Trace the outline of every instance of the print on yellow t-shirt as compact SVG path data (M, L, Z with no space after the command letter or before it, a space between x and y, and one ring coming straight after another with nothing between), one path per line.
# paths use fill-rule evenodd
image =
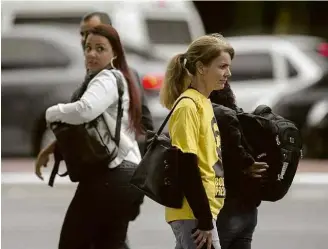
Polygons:
M190 98L181 100L178 104L169 120L169 132L173 146L175 146L185 153L192 153L197 155L200 173L206 194L208 198L213 218L216 219L219 212L223 205L225 193L224 188L223 173L220 144L220 134L213 111L212 105L209 99L194 89L187 89L180 97L186 96ZM185 197L181 209L166 208L166 218L167 222L184 219L195 219L192 211Z
M225 198L226 194L224 184L224 174L222 162L221 158L221 141L220 132L215 118L214 116L211 122L211 125L215 141L216 141L216 150L219 157L220 158L213 166L216 175L215 182L216 189L216 193L215 197L218 198Z

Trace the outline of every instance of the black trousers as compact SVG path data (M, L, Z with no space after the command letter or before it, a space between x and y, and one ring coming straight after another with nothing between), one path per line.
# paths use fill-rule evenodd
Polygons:
M143 199L143 195L139 192L129 185L129 181L137 165L130 162L124 161L121 165L114 169L109 169L99 174L91 176L87 179L79 182L75 195L68 208L61 231L59 245L59 249L119 249L124 248L129 222L133 220L138 216Z
M217 222L217 226L221 247L223 249L251 249L251 244L253 236L254 231L256 227L257 223L258 210L256 205L251 205L247 208L241 208L241 203L233 201L227 200L224 205L218 216Z

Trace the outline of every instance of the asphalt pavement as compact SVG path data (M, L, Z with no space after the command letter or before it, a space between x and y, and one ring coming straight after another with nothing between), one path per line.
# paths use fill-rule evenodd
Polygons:
M38 180L33 174L33 161L23 160L2 160L2 237L2 249L51 249L57 247L60 229L66 209L73 195L76 185L64 179L58 180L54 188L48 187L46 183ZM289 192L282 201L274 203L264 202L259 209L258 225L254 235L253 249L328 249L328 178L327 161L308 161L301 167ZM164 208L150 200L146 199L142 207L141 214L135 222L131 223L129 234L131 249L174 249L174 238L169 226L164 222Z

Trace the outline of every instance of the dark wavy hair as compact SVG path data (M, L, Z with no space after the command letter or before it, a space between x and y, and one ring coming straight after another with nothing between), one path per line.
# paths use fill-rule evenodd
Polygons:
M129 98L130 98L129 107L129 112L128 110L129 116L130 126L129 128L138 134L142 133L141 118L141 107L140 94L135 82L136 80L134 76L131 72L127 64L125 55L124 50L121 43L120 38L115 28L110 25L106 24L102 24L93 28L88 31L85 40L85 42L89 34L99 35L107 38L113 49L114 54L116 55L116 59L113 62L115 68L121 71L125 78L128 84Z
M236 100L235 96L233 92L229 83L226 83L224 88L221 90L217 90L213 91L210 95L210 99L212 103L218 104L229 108L235 110L237 109Z

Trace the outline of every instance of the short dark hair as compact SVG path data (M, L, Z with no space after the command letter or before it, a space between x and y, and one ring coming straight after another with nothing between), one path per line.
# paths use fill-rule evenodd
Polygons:
M111 19L107 13L98 11L94 11L96 12L90 12L84 15L82 19L82 21L87 21L92 18L92 17L97 16L99 17L102 24L107 24L112 25L112 23Z

